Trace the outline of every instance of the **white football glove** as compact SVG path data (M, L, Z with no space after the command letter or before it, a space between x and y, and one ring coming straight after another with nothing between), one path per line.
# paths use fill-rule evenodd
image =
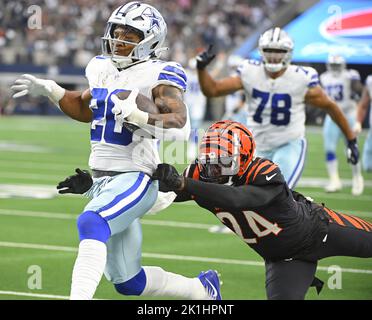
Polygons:
M148 119L148 113L142 111L138 109L137 105L136 100L139 90L137 89L133 89L130 94L125 100L121 100L118 96L112 95L111 99L114 104L114 106L112 109L113 114L116 121L122 124L123 122L127 121L135 123L139 125L147 123Z
M59 86L55 81L51 80L45 80L37 78L35 76L27 74L23 74L20 78L16 80L13 86L11 86L11 90L15 91L12 97L14 98L18 98L29 94L34 97L41 96L45 96L49 98L58 106L59 101L62 99L65 94L65 89Z
M362 130L362 126L360 122L358 120L355 124L353 129L356 135L359 135L360 134Z

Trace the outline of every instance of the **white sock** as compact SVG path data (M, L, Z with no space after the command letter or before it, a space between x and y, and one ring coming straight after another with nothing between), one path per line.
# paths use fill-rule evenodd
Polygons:
M146 285L144 290L141 295L146 296L166 296L177 297L192 300L203 300L208 298L204 287L201 282L198 278L188 278L184 276L166 271L159 267L147 266L143 268L146 275Z
M353 177L357 177L362 175L361 172L361 167L360 160L357 164L353 165L351 165L352 171L352 175Z
M339 180L338 167L338 163L337 159L335 159L333 160L327 161L326 163L328 174L331 180L336 179L334 180Z
M107 255L107 248L105 243L91 239L85 239L80 242L78 253L73 270L70 300L88 300L92 299L103 274L106 263Z

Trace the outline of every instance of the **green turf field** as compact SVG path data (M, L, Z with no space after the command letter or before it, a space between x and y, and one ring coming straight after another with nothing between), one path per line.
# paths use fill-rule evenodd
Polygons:
M59 118L3 117L0 122L0 299L37 299L66 298L69 294L70 280L78 242L75 219L89 200L78 196L58 196L50 198L51 192L49 186L53 186L68 175L77 167L86 168L89 152L89 125ZM225 234L212 234L207 231L208 227L219 222L212 214L190 203L175 204L160 214L144 216L143 221L143 265L158 265L167 270L193 277L201 271L211 268L219 270L223 281L222 293L224 299L265 299L264 270L261 258L235 235ZM312 287L307 295L307 299L372 299L372 259L363 259L339 257L321 260L317 274L326 284L319 298ZM352 213L372 222L372 173L364 175L368 186L361 197L353 197L348 186L336 194L325 194L321 188L303 187L308 178L325 178L326 174L320 130L308 130L309 147L306 168L298 190L331 207L346 213ZM101 299L142 299L121 296L114 291L113 287L106 279L102 279L95 297ZM327 284L332 274L328 268L333 265L343 267L341 289L330 289ZM342 179L350 179L351 174L339 144L340 172ZM41 282L37 275L33 266L41 270ZM359 141L363 142L364 134Z

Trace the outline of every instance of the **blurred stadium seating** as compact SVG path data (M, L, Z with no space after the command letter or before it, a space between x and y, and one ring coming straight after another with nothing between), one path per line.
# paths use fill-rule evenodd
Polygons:
M45 114L60 114L44 99L22 99L15 101L10 98L9 85L16 76L23 73L30 73L54 79L69 89L76 87L86 87L86 82L83 76L85 67L90 59L101 52L101 43L100 38L103 34L107 19L113 10L124 2L116 0L103 1L95 0L69 0L65 1L51 0L44 1L38 0L8 1L0 0L0 27L0 99L0 113ZM284 0L247 1L243 0L229 0L225 1L209 0L150 0L146 2L155 6L163 15L168 25L168 33L166 45L170 48L165 58L175 60L183 64L200 49L211 43L215 44L220 52L230 53L241 41L248 37L265 21L269 24L277 9L288 2ZM28 25L31 14L28 9L33 5L40 6L42 14L42 29L30 29ZM228 55L223 54L222 60Z

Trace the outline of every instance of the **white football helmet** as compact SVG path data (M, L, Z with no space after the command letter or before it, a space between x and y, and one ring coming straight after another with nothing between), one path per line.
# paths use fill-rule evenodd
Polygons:
M272 72L278 72L285 68L289 65L291 61L294 44L292 40L285 31L278 27L276 27L266 31L260 36L258 44L259 50L262 57L264 66L267 71Z
M115 9L108 20L104 36L102 39L102 49L103 55L110 57L114 65L118 68L125 68L140 61L147 60L153 57L158 57L163 50L167 50L167 48L162 48L167 32L167 26L164 19L157 9L149 5L136 1L132 1ZM142 40L138 43L114 39L114 30L119 25L128 27L141 36ZM115 54L115 47L118 42L135 46L131 53L127 56L123 56Z
M333 54L329 54L326 65L328 71L335 75L335 76L339 75L342 71L346 69L346 63L345 59L341 55Z

